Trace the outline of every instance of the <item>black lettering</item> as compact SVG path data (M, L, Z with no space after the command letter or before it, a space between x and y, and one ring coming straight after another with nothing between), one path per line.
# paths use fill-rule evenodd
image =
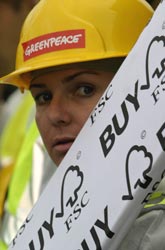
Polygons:
M26 219L26 223L29 223L33 217L33 213L30 217L30 214Z
M33 216L33 213L32 215L26 218L25 222L26 223L22 225L19 230L19 235L21 235L25 229L28 222L29 223L30 222Z
M18 236L17 234L12 241L12 243L13 247L14 247L16 243L16 238L17 240Z
M79 206L79 204L76 205L73 212L74 215L76 215L74 218L75 220L78 219L78 217L80 216L81 213L81 207ZM77 214L77 215L76 214Z
M113 93L114 92L110 92L108 91L112 88L112 84L111 86L110 84L106 92L105 96L105 100L108 101L111 97ZM108 94L109 94L109 95L108 96Z
M83 196L82 195L81 204L82 209L83 208L89 203L89 199L88 198L86 202L84 201L85 199L84 198L87 193L88 195L88 192L86 190Z
M13 247L16 243L16 240L18 236L18 234L21 235L24 231L26 227L26 226L31 220L33 216L33 213L30 217L30 215L26 218L25 222L26 223L22 225L19 230L18 233L12 241Z
M158 96L160 95L159 88L161 86L157 85L153 92L151 96L153 96L154 101L155 103L153 104L156 104L159 99Z
M152 76L153 79L156 75L158 79L159 79L165 70L165 57L161 62L160 64L161 68L161 69L160 71L157 67L156 69Z
M68 233L71 228L70 224L72 224L72 220L71 217L72 219L72 214L70 214L65 222L65 224L67 228L67 231Z
M20 236L23 232L26 226L24 223L20 228L19 230L19 234Z
M83 249L84 250L90 250L87 244L85 239L84 239L81 244L81 245Z
M44 240L43 235L41 227L38 231L38 235L40 244L40 250L43 250L44 246ZM29 249L31 250L35 250L39 248L35 248L33 239L29 244Z
M92 124L90 125L93 125L95 121L96 115L97 117L97 112L100 113L101 113L104 107L105 107L106 101L108 101L111 97L113 93L113 92L109 90L112 88L112 84L111 86L110 84L104 96L103 95L99 101L98 105L96 106L94 110L90 116L91 122Z
M150 195L153 193L151 192L149 193L147 193L147 194L143 201L142 200L142 204L145 203L147 203L149 201L150 197Z
M94 241L96 248L96 250L102 250L102 249L101 245L100 240L96 231L95 226L103 230L108 238L112 239L112 237L113 237L115 233L111 231L108 225L108 206L106 206L104 210L104 221L102 221L98 219L97 220L90 230L90 231L92 238ZM89 250L91 249L87 243L85 239L84 238L81 244L81 245L83 249L84 250Z
M29 249L31 250L35 250L33 240L29 243Z
M117 117L115 114L114 117L112 119L117 136L118 135L122 134L122 133L125 129L128 123L129 117L125 102L126 101L124 101L121 106L123 115L124 117L124 122L123 126L120 127L118 121Z
M115 140L115 135L116 134L112 133L112 126L110 125L108 125L103 132L99 138L100 140L101 145L104 155L104 157L106 157L110 151L114 144Z
M150 193L152 192L148 193L142 202L142 204L148 202L150 199L150 197L152 193ZM159 181L155 183L152 188L152 191L155 191L160 183ZM161 181L165 176L165 170L164 170L161 175Z
M46 229L49 233L50 238L52 238L54 234L53 225L52 227L53 222L54 208L51 210L50 223L46 222L48 221L44 221L43 225L42 223L42 227ZM41 227L38 231L38 237L40 245L40 250L43 250L44 246L44 239L42 229ZM34 250L36 249L35 247L34 242L32 239L29 244L29 246L30 250Z
M152 191L155 191L158 187L160 183L160 181L159 181L155 183L154 184L152 188Z
M108 223L108 206L106 206L104 210L104 222L103 222L99 220L98 219L95 223L96 226L103 230L104 230L105 233L107 237L111 239L114 235L114 231L113 233L109 228Z
M38 232L39 239L40 245L40 250L43 250L44 246L44 240L43 235L41 227Z
M135 109L136 112L139 108L140 107L139 102L137 97L138 95L138 80L135 84L135 92L133 97L131 94L129 94L127 95L126 100L133 104Z
M46 222L48 221L43 221L45 222L41 225L47 230L48 230L50 238L52 238L54 234L53 225L52 227L53 221L54 211L54 207L51 211L50 223Z
M157 136L161 146L164 152L165 150L165 122L161 127L157 133Z
M103 96L98 104L98 108L101 108L97 111L100 113L101 113L105 105L104 97Z
M92 125L93 125L95 121L96 113L97 108L95 108L93 112L90 116Z
M101 250L102 249L101 246L99 238L94 227L92 227L90 231L93 239L95 243L96 247L96 250Z
M96 250L102 250L99 238L96 231L94 227L93 226L90 230L90 232L94 241L96 248ZM84 250L90 250L89 246L87 244L86 240L84 239L81 244L81 245L83 249Z

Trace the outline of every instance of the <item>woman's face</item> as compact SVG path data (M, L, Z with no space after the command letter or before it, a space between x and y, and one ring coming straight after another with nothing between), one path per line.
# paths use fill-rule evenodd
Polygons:
M99 70L79 69L74 68L72 69L66 69L42 74L36 77L31 81L30 88L32 94L36 104L36 121L45 145L49 154L57 166L58 166L70 148L91 112L113 77L113 73L109 72L97 71Z

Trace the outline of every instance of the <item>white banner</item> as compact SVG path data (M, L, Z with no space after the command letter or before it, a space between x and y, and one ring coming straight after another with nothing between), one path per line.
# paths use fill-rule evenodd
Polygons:
M136 44L96 106L75 142L47 186L36 205L32 210L10 245L9 250L75 250L116 249L147 200L149 194L153 191L155 183L161 180L165 174L165 82L165 1L161 1L151 21L141 35Z

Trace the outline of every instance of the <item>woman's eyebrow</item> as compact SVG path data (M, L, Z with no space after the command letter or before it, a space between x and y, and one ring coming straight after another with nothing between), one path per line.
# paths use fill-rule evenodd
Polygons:
M99 73L94 71L85 70L85 71L76 72L75 74L70 75L66 77L62 80L63 83L67 83L82 75L87 74L93 75L97 75Z
M34 88L38 88L41 89L42 88L46 88L46 85L41 83L42 84L36 83L38 84L32 83L31 83L29 87L29 91L30 90Z
M87 70L83 71L77 72L68 76L64 77L64 80L63 78L62 83L68 83L78 77L82 75L88 74L91 75L98 75L98 72ZM40 89L42 88L46 88L46 84L42 83L36 83L38 84L32 83L30 83L29 89L32 90L30 89L36 88Z

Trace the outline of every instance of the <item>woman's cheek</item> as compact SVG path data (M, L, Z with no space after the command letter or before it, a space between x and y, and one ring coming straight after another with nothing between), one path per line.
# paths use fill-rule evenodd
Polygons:
M48 127L48 121L46 121L46 116L44 115L45 114L37 111L36 114L36 118L35 116L37 126L38 126L39 131L42 137L45 138L45 134L47 130L48 131L47 125Z

